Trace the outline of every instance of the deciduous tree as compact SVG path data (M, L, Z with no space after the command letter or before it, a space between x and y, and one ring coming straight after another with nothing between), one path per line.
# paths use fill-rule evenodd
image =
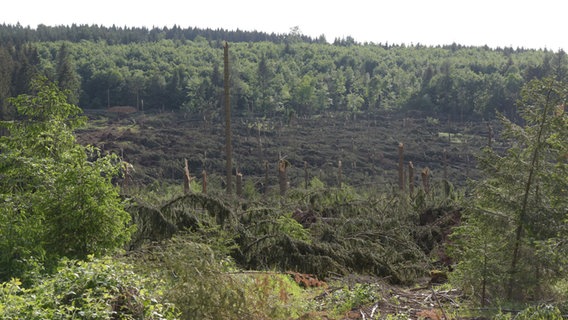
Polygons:
M40 265L51 266L61 257L84 258L91 254L99 255L108 253L124 245L130 239L130 216L124 209L116 187L110 181L118 172L120 161L114 156L101 156L96 148L80 146L75 140L73 130L85 122L78 107L68 103L66 95L43 77L32 82L32 94L19 96L10 100L17 113L16 120L1 122L9 130L9 135L0 138L0 229L0 280L22 275Z

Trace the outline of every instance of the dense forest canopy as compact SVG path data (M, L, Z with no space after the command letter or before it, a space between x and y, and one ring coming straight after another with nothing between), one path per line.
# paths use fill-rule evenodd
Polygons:
M435 47L357 43L353 38L337 39L330 45L324 38L312 39L303 35L294 27L289 34L280 35L258 32L217 30L173 27L169 28L128 28L79 25L50 27L41 24L35 29L20 26L2 25L0 29L0 72L3 76L0 86L0 101L24 92L32 74L40 73L57 82L61 88L69 90L71 101L86 109L114 106L131 106L146 110L183 110L202 113L216 113L219 109L222 89L221 58L223 41L231 42L232 102L237 113L300 115L334 111L354 112L393 109L419 110L460 120L472 118L491 118L497 110L512 117L521 86L529 80L553 75L561 79L566 77L568 66L565 52L506 48L466 47L456 44Z

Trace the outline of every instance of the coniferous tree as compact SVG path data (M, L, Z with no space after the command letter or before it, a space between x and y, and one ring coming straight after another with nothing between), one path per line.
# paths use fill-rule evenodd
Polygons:
M11 87L12 85L11 80L14 66L12 58L9 51L6 47L0 46L0 120L8 120L7 100L10 96Z
M15 58L14 71L12 81L12 96L16 96L28 92L31 80L39 74L38 69L40 62L39 55L36 48L30 45L23 45L15 47Z
M71 61L71 59L68 46L64 43L60 47L57 57L56 82L61 90L67 91L69 103L76 104L79 102L79 94L81 83L78 75Z
M519 107L525 123L523 127L501 116L504 127L503 136L509 139L510 147L503 155L489 148L485 149L478 162L486 177L477 183L471 204L466 211L465 223L456 234L457 248L455 256L459 258L455 279L465 288L472 288L481 299L482 304L500 297L513 301L526 301L537 298L546 299L552 284L566 276L567 260L562 252L566 252L566 243L561 239L568 234L564 224L567 218L568 198L568 164L565 158L568 138L568 117L564 111L564 105L568 97L567 85L550 78L533 80L524 87Z

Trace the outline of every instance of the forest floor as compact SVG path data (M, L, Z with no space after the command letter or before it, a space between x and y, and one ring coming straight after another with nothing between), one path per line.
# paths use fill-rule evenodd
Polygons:
M436 289L430 286L426 286L413 288L404 288L393 286L385 286L382 292L383 296L375 302L366 306L355 308L347 312L344 319L376 319L383 318L387 315L398 315L399 318L414 319L429 319L433 320L450 319L473 319L470 317L456 316L460 311L461 306L459 301L461 294L457 289Z

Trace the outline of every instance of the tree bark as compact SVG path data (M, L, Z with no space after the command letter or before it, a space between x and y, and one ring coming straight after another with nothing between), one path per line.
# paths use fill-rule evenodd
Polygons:
M191 189L190 184L191 179L188 164L188 160L186 159L183 161L185 162L184 171L184 192L185 194L190 193Z
M398 148L399 159L398 170L399 184L399 188L401 191L404 190L404 154L403 156L404 150L404 146L402 142L400 142Z
M232 152L231 119L230 96L230 82L229 61L229 46L227 42L225 42L224 49L224 88L225 122L225 143L226 165L226 194L232 194Z

